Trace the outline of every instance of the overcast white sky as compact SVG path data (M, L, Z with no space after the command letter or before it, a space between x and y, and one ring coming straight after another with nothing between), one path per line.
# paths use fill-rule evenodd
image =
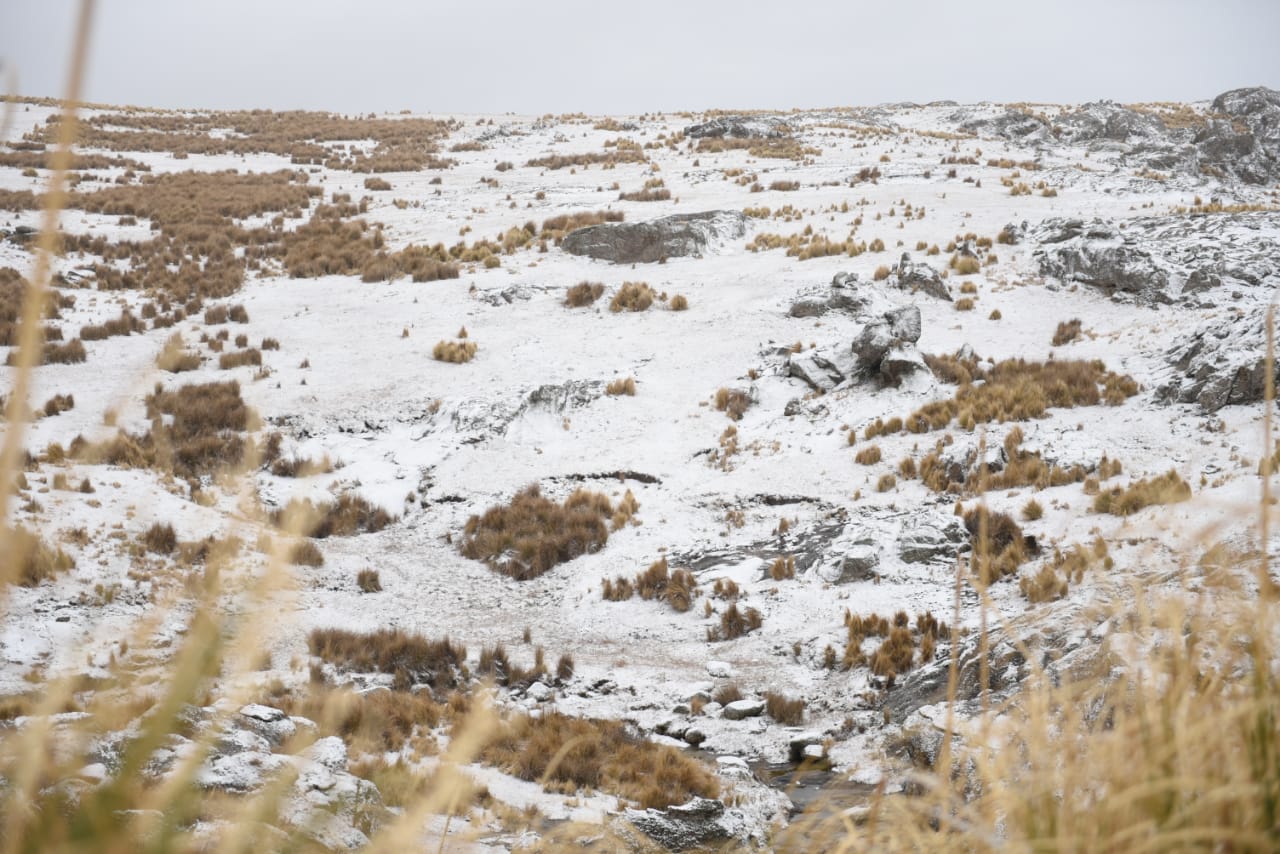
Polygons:
M653 0L625 3L585 0L97 0L86 98L95 101L169 107L330 109L335 111L544 112L632 113L653 110L846 106L912 100L1084 102L1104 97L1119 101L1207 99L1227 89L1256 84L1280 88L1280 0L906 0L761 3L756 0ZM21 94L56 95L63 93L76 0L0 0L0 57L17 70Z

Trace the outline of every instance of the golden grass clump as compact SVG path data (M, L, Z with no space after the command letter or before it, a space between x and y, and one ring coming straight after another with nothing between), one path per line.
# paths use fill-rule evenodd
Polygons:
M974 553L975 569L983 584L988 584L1016 572L1021 565L1037 551L1034 539L1026 537L1019 526L1009 515L989 510L981 506L965 513L963 517L965 526L970 535Z
M1012 359L1001 362L971 378L976 382L963 384L953 398L924 405L905 420L904 427L915 434L944 428L954 419L967 431L980 423L1019 421L1042 417L1049 408L1071 408L1079 406L1117 405L1138 392L1138 384L1130 377L1109 372L1101 361L1054 360L1045 362L1029 362L1023 359Z
M609 307L610 311L615 313L623 311L638 312L647 310L653 303L657 296L647 283L639 282L624 282L620 289L614 294Z
M278 526L287 530L295 530L302 535L318 539L353 536L363 533L377 533L396 521L394 517L381 508L353 492L345 492L330 502L313 503L310 499L293 499L282 509L271 514L271 520Z
M778 723L784 726L799 726L803 724L803 719L806 703L803 698L792 698L779 692L767 691L763 694L766 706L765 710L767 715Z
M793 556L780 556L773 561L769 569L769 574L772 579L776 581L780 581L795 578L796 568L795 560Z
M176 533L171 524L158 522L150 526L140 537L140 542L147 551L158 554L171 554L176 550L178 543Z
M855 463L862 465L873 465L879 463L882 459L882 452L878 445L871 445L860 448L855 455Z
M1128 516L1149 506L1183 502L1191 499L1191 488L1181 477L1176 470L1171 469L1164 474L1153 478L1144 478L1132 483L1127 487L1116 487L1101 492L1095 496L1092 506L1094 512L1123 516Z
M6 548L0 555L0 578L9 579L24 587L33 587L75 567L75 560L59 547L46 544L40 537L20 526L1 528L0 533Z
M315 543L310 540L301 540L293 545L288 552L288 563L297 566L319 567L325 564L323 553Z
M439 341L433 348L432 355L434 360L455 364L469 362L474 356L478 349L478 345L475 341L465 340L452 341L447 339Z
M897 481L895 477L892 473L886 473L881 475L876 484L876 491L882 493L892 490L897 485Z
M481 753L482 760L523 780L540 781L548 789L569 795L585 788L614 794L644 809L659 809L686 802L693 796L716 798L721 793L716 777L703 763L669 746L656 744L629 732L621 722L574 718L559 712L547 712L535 718L521 714L505 721Z
M357 574L357 587L363 593L373 593L380 592L383 590L380 579L380 575L378 571L370 568L360 570Z
M714 405L717 411L725 412L731 420L739 421L743 416L752 403L750 394L745 390L720 387L714 397Z
M567 288L564 304L569 307L583 307L591 305L603 294L604 288L603 284L584 281Z
M636 392L636 384L634 378L630 377L619 378L609 382L606 388L606 394L613 396L634 396Z
M669 307L671 311L684 311L688 309L689 305L688 299L684 295L676 294L670 299Z
M535 483L516 494L507 505L498 505L468 519L458 551L465 557L484 562L494 570L518 580L527 580L541 575L560 563L603 548L608 539L609 527L606 523L615 513L607 495L579 488L560 504L542 496L539 488Z
M1078 339L1081 334L1082 323L1080 319L1076 318L1067 321L1059 322L1052 338L1052 346L1062 346L1070 343Z
M763 618L759 611L752 607L739 608L737 601L731 601L727 608L722 612L718 626L709 627L707 631L707 639L711 641L732 640L743 636L759 628L763 622Z
M320 628L312 630L308 637L308 649L311 654L340 670L361 673L380 672L394 675L398 685L406 688L413 684L425 684L434 689L451 689L461 684L467 648L446 638L437 641L396 629L383 629L367 632Z
M981 269L981 263L978 258L971 256L961 256L957 254L953 254L949 266L959 275L970 275L978 273Z

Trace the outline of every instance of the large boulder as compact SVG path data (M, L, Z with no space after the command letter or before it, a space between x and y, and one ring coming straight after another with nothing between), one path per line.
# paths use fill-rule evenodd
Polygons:
M866 310L874 298L874 292L862 289L858 274L851 272L842 272L835 275L826 290L806 293L793 303L789 311L790 316L798 318L821 316L830 311L837 311L852 314L858 314Z
M899 536L898 547L900 559L908 563L930 562L940 558L953 558L968 540L967 531L958 517L933 518L925 516L914 516L903 528Z
M1167 357L1175 372L1174 377L1157 390L1157 399L1163 402L1195 403L1210 413L1228 405L1252 403L1263 399L1266 385L1266 337L1267 307L1259 306L1246 313L1233 315L1200 327L1189 340L1177 345L1168 351ZM1280 372L1273 367L1273 372L1280 379Z
M744 215L737 211L710 211L698 213L674 215L646 222L628 223L608 223L586 227L572 232L563 239L562 246L567 252L616 263L649 263L675 257L697 255L706 251L712 241L739 238L745 234L746 224Z
M1109 101L1100 101L1084 105L1074 112L1058 117L1053 124L1053 133L1060 140L1071 143L1089 142L1100 140L1115 142L1151 142L1168 140L1169 132L1163 121L1155 115L1139 112Z
M696 797L686 804L670 807L665 810L648 809L643 811L627 810L624 817L627 821L657 844L670 851L682 851L697 847L719 847L735 837L734 830L726 820L726 807L721 801Z

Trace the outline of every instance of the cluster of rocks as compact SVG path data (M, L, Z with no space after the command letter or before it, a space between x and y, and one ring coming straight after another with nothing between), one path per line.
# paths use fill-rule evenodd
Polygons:
M1266 366L1268 306L1258 305L1247 311L1233 312L1227 317L1207 323L1195 332L1190 339L1174 346L1167 353L1167 358L1174 371L1173 377L1157 389L1156 400L1169 403L1195 403L1210 413L1228 405L1257 402L1265 397L1267 370ZM1273 379L1280 381L1280 371L1272 364Z
M746 218L741 212L721 210L670 216L646 222L605 223L578 229L565 236L561 245L568 253L616 263L650 263L677 257L702 255L714 241L741 238L746 234Z
M777 117L732 115L717 117L705 122L686 127L683 132L687 138L777 138L789 135L790 129L786 122Z
M846 382L874 378L890 385L898 385L909 376L921 373L928 374L929 370L916 346L921 334L921 316L918 306L906 305L886 309L870 292L860 288L857 274L843 272L835 277L826 296L806 296L791 306L791 316L813 316L836 310L847 312L864 319L864 325L849 344L790 353L787 362L787 374L803 381L813 389L826 392Z
M1065 282L1076 282L1099 288L1111 295L1124 294L1146 305L1181 302L1204 308L1280 282L1280 212L1261 211L1201 216L1147 217L1130 220L1123 224L1097 219L1050 218L1035 226L1011 225L1004 227L1005 239L1016 242L1026 241L1038 244L1032 255L1043 275Z
M1156 114L1128 108L1110 101L1094 102L1052 119L1012 109L991 117L966 121L967 113L954 116L963 130L984 135L992 135L1029 145L1043 146L1056 141L1117 150L1134 162L1151 168L1193 175L1209 172L1255 184L1268 184L1280 179L1280 92L1262 86L1228 91L1215 98L1202 122L1186 127L1170 127Z

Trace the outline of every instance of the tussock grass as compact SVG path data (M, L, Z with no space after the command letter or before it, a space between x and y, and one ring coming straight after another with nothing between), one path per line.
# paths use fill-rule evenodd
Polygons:
M603 284L584 281L576 285L570 286L567 290L564 304L569 307L583 307L591 305L603 294L604 288Z
M1124 487L1117 487L1101 492L1095 497L1092 505L1094 512L1123 516L1127 516L1153 505L1177 503L1189 500L1191 496L1191 488L1174 469L1154 478L1144 478Z
M278 526L298 531L302 535L320 539L353 536L364 533L377 533L396 521L395 517L353 492L345 492L330 502L313 503L310 499L293 499L282 509L271 514L271 520Z
M737 601L731 601L721 614L719 625L707 628L707 641L734 640L760 628L763 622L763 617L759 611L753 607L746 606L739 608Z
M0 578L10 579L24 587L33 587L75 567L74 559L57 546L50 546L36 534L20 526L5 526L0 532L6 547L0 554Z
M1081 335L1082 323L1080 319L1076 318L1069 321L1059 322L1052 338L1052 346L1062 346L1070 343L1078 339Z
M546 789L571 794L583 789L610 792L641 807L659 809L686 802L693 796L716 798L720 792L718 781L705 765L671 747L656 744L629 733L620 722L573 718L558 712L547 712L536 718L522 715L507 720L500 726L495 738L482 750L481 759L521 779L541 782Z
M639 282L624 282L611 300L609 307L610 311L616 313L624 311L633 312L639 312L647 310L657 298L657 294L653 291L647 283Z
M746 390L722 387L717 390L713 400L716 410L723 412L733 421L739 421L752 404L751 396Z
M311 654L341 670L360 673L380 672L393 675L399 685L425 684L434 689L451 689L461 684L466 656L466 648L445 638L441 640L431 640L421 635L394 629L384 629L368 632L324 628L313 630L308 637L308 649Z
M625 378L619 378L609 382L606 388L606 394L613 396L634 396L636 392L636 384L634 378L629 377Z
M766 691L764 695L766 706L766 714L780 724L787 726L802 726L806 701L802 698L791 698L781 693L770 691Z
M516 494L507 505L498 505L468 519L459 548L464 557L485 562L494 570L519 580L525 580L539 576L559 564L603 548L609 536L608 522L615 514L608 496L580 488L559 504L542 496L536 483Z
M473 358L478 349L478 345L475 341L463 340L454 341L448 340L441 340L433 347L432 356L436 361L458 364L468 362Z

